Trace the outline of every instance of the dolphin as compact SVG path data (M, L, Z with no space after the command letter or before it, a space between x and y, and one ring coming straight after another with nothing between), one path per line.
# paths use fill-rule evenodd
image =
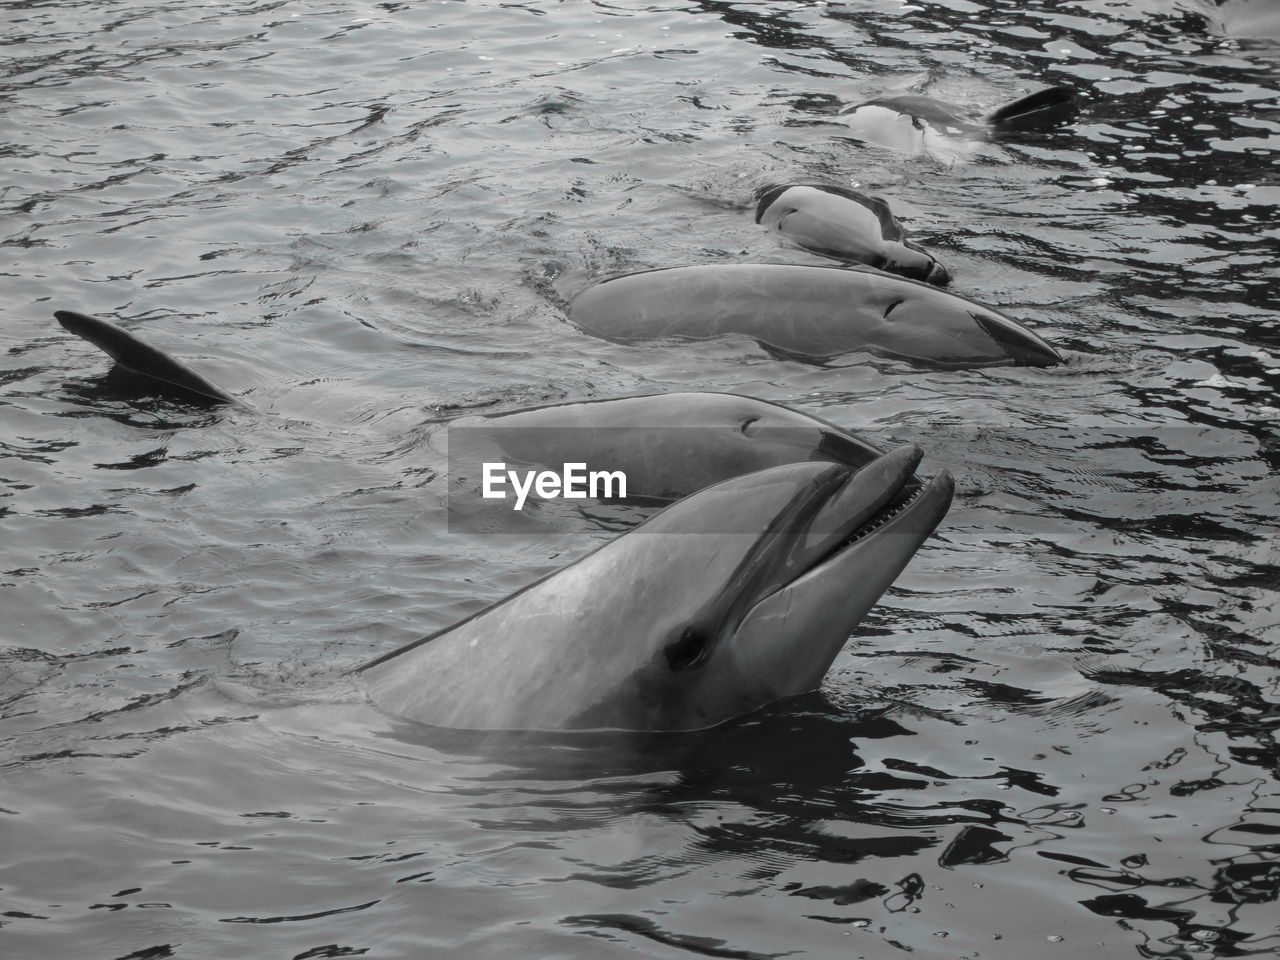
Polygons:
M586 332L612 341L631 342L669 338L707 339L736 334L751 337L768 350L781 356L820 363L854 352L867 352L943 368L962 368L1010 365L1051 366L1064 362L1057 350L1021 324L989 307L929 285L865 267L845 268L788 264L731 263L664 268L609 277L580 292L569 304L568 319Z
M809 251L838 259L860 263L892 273L937 285L944 285L950 281L949 271L931 254L910 240L885 201L842 186L826 184L784 184L764 188L757 192L756 223L776 231L788 240Z
M841 118L859 139L910 154L929 153L953 159L957 157L956 147L947 140L984 141L1023 131L1045 129L1063 123L1073 115L1077 106L1076 92L1066 87L1052 86L1034 92L984 115L922 95L908 95L870 100L843 111Z
M715 726L775 701L816 689L853 630L946 514L954 485L945 470L924 484L912 478L921 452L910 445L891 451L855 473L843 465L815 463L783 465L723 481L680 501L594 552L452 627L379 657L352 672L371 703L390 715L442 727L487 730L578 730L691 731Z
M427 426L444 437L428 441L448 457L452 473L475 475L483 461L499 459L554 466L578 461L625 472L629 498L672 502L720 480L772 466L808 460L838 462L857 470L884 452L875 445L827 421L764 400L732 394L707 392L682 392L540 406L485 416L467 416ZM56 311L55 316L63 326L104 350L120 365L178 395L202 402L244 405L185 364L108 321L72 311Z

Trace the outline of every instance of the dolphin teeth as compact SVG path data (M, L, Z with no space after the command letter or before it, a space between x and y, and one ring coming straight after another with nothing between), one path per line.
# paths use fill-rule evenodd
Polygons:
M901 513L920 496L926 485L917 483L907 496L879 513L870 521L856 530L836 548L838 552L854 543L867 537Z

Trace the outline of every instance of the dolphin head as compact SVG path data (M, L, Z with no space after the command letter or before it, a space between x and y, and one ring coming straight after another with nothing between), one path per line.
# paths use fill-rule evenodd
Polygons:
M919 281L887 278L885 282L875 282L872 295L882 311L880 325L875 334L876 349L885 355L920 361L939 367L971 367L1017 365L1044 367L1063 364L1063 357L1052 345L1017 321L987 306Z
M932 254L910 241L885 201L839 185L829 184L786 184L757 190L756 222L779 233L798 246L824 256L866 264L889 272L939 285L949 283L950 273Z
M815 689L854 628L939 522L951 501L952 481L945 472L924 485L913 480L919 449L905 446L879 458L857 472L838 464L813 462L780 466L721 482L681 501L595 552L456 626L375 660L356 671L372 702L390 714L440 726L481 729L534 730L601 729L676 731L708 728L779 699Z
M878 265L889 227L890 239L900 239L901 231L884 203L851 190L832 186L798 184L772 187L760 191L755 221L768 229L775 230L799 246L818 253L839 258Z

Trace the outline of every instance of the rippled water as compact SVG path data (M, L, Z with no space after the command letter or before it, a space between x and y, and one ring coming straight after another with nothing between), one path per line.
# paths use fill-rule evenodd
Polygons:
M1280 949L1277 703L1280 321L1275 294L1280 148L1280 48L1160 4L1107 2L601 3L27 1L5 5L3 253L6 312L0 368L0 837L0 949L7 957L787 957L1272 956ZM443 522L443 464L426 423L455 413L676 388L733 390L791 403L886 443L914 441L959 481L953 511L838 659L822 693L698 737L485 739L397 724L358 702L339 679L342 669L445 625L565 562L595 539L569 529L511 538L450 533ZM591 339L564 322L561 298L592 276L619 269L749 259L802 260L752 223L751 192L769 182L822 179L876 191L956 273L955 289L1001 307L1067 350L1065 368L938 372L858 356L826 368L774 360L749 341L624 347ZM872 97L915 91L986 109L1048 82L1074 85L1086 100L1075 124L1013 143L948 143L909 157L853 139L838 111ZM108 361L51 321L61 308L107 315L182 355L248 404L214 412L122 391L103 379Z

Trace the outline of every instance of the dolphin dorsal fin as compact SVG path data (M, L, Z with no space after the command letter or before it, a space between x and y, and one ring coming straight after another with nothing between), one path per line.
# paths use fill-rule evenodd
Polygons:
M1052 86L1034 92L1000 107L986 117L987 122L996 126L1033 126L1058 122L1076 106L1076 93L1065 86Z
M159 350L120 327L103 319L73 311L59 310L53 315L64 328L101 349L121 367L133 373L161 383L183 394L218 403L239 404L236 398L175 358Z

